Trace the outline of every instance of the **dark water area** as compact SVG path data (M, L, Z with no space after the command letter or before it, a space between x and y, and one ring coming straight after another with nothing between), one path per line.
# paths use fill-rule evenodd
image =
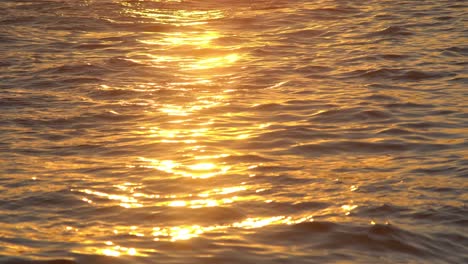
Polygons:
M468 69L468 2L451 0L393 1L293 0L172 0L147 1L125 0L0 0L0 264L199 263L266 263L468 263Z

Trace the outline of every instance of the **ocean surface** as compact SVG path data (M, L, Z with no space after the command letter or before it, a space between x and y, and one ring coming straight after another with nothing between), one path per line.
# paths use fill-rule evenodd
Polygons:
M394 263L468 263L468 1L446 0L146 0L0 0L0 264L97 264L190 263L211 264Z

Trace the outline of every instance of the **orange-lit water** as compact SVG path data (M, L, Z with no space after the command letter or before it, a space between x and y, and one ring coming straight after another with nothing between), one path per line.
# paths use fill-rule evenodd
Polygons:
M65 0L35 1L4 0L0 2L0 146L0 263L26 263L62 259L62 263L167 263L464 263L468 262L467 206L468 146L467 69L467 4L463 1L410 1L272 0L266 1L229 0L181 1Z

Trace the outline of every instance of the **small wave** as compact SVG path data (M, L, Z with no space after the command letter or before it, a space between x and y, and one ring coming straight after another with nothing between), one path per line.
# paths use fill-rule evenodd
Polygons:
M336 139L341 138L339 134L331 132L326 132L316 129L309 128L303 127L291 127L287 129L281 129L279 130L266 132L260 135L260 139L268 141L272 141L278 138L306 139L310 140L313 139Z
M89 43L87 44L80 44L74 47L78 48L76 49L91 50L104 49L113 47L113 45L109 44L93 43Z
M279 35L286 36L292 38L302 38L306 37L306 38L319 36L325 33L326 32L322 30L308 29L302 29L304 30L299 30L290 32L286 32Z
M397 54L380 54L376 55L368 54L366 55L353 57L347 58L342 62L347 63L353 63L365 61L369 61L373 62L381 60L393 61L397 61L407 59L411 57L409 55ZM342 44L345 45L347 44Z
M443 50L443 51L447 51L460 55L464 56L468 56L468 47L462 47L455 46L448 48Z
M356 8L348 7L339 7L333 8L329 7L331 8L320 8L312 9L313 11L323 13L321 12L329 13L348 14L350 14L360 12L360 10Z
M1 103L0 104L0 109L16 109L19 107L23 107L28 108L26 107L43 108L47 108L49 104L43 103L46 102L59 101L59 97L47 95L39 95L41 94L36 95L31 94L31 95L27 94L21 95L17 94L16 96L0 96Z
M420 81L422 80L440 78L453 76L457 75L455 73L443 72L433 72L412 70L392 68L380 68L382 69L361 70L357 70L346 74L343 76L350 77L359 77L373 79L387 79L409 81Z
M305 144L292 147L289 151L307 156L310 155L336 154L343 153L388 153L395 152L416 151L414 152L423 151L434 151L447 149L453 146L450 145L438 144L432 144L412 143L401 141L387 141L375 142L349 141L333 141L329 142Z
M375 94L368 96L364 98L365 100L378 101L396 101L400 100L396 97L386 95L382 94Z
M410 58L410 56L405 54L383 54L378 56L382 57L381 58L389 60L401 60L405 59Z
M0 21L0 24L5 25L24 25L29 23L33 23L31 24L37 23L37 17L33 16L16 16L12 18L7 18Z
M270 162L274 161L273 159L259 155L250 154L248 155L228 156L229 157L221 158L221 160L228 162L236 163L249 162Z
M99 76L109 72L109 69L104 67L89 63L85 63L83 64L71 64L63 65L52 67L38 71L36 74L45 75L61 75L70 74L88 76Z
M88 17L84 20L83 17L76 16L78 17L70 16L57 16L47 21L49 22L45 27L46 30L55 31L63 31L70 30L68 31L79 30L100 31L104 31L113 25L106 20L99 18Z
M390 26L386 28L378 31L367 34L366 35L367 37L378 36L409 36L414 34L406 28L405 28L401 26Z
M329 72L333 70L333 68L324 66L313 65L309 65L307 66L303 66L295 68L295 72L306 74L314 73L318 73Z
M448 206L439 206L437 207L429 208L426 210L422 210L410 213L404 215L413 219L417 219L429 223L436 223L455 224L466 223L466 216L468 212L468 209L464 207Z
M446 21L454 19L454 17L452 16L441 16L434 18L437 20Z
M80 264L72 260L61 259L49 260L32 260L16 258L4 258L0 257L0 264Z
M408 128L417 129L422 129L441 128L456 128L456 125L448 123L441 122L439 123L427 121L424 121L420 122L407 122L399 124L400 126Z
M120 68L122 67L127 68L132 67L145 66L144 64L136 62L136 61L126 58L120 57L115 57L108 59L106 62L107 66L111 67Z
M354 212L355 215L362 215L367 217L371 217L388 218L393 215L399 215L409 210L408 208L389 204L384 204L382 205L370 206L362 207L358 207ZM369 192L372 192L376 190L374 190L369 190Z
M405 102L407 103L392 103L384 105L384 107L392 109L393 108L403 109L406 108L424 108L422 109L429 108L433 108L437 107L435 105L427 104L414 103L410 102Z
M366 120L369 121L376 121L378 120L383 121L388 120L392 118L392 114L381 110L370 109L356 108L341 108L337 109L333 109L319 112L307 121L314 123L317 122L354 122L357 120L362 121Z
M413 134L416 132L405 129L397 128L386 128L388 129L384 129L378 132L378 134L398 135L408 135Z
M404 229L402 227L390 224L381 224L377 223L364 226L323 221L314 221L296 224L276 230L272 230L266 234L260 234L262 241L272 237L277 239L270 240L270 243L277 245L285 245L294 241L304 250L312 251L317 250L332 250L335 252L341 252L340 259L346 259L353 262L372 263L375 258L385 259L391 255L392 263L397 259L408 261L447 261L452 258L445 254L450 249L451 243L441 243L437 238L427 234L417 234ZM357 250L361 252L366 252L368 259L359 254L352 254L351 252ZM334 256L335 261L338 256Z
M334 222L316 221L312 221L314 222L308 222L296 224L293 228L296 229L305 231L309 233L317 233L330 232L338 228L338 224L332 223Z

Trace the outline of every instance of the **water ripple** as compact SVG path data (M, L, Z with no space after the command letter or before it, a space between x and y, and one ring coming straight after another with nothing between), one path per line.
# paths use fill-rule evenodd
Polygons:
M467 259L466 179L468 175L466 131L468 114L466 108L466 5L460 1L369 1L364 5L355 1L259 0L165 0L141 1L125 0L81 1L61 0L33 1L1 0L0 51L0 201L0 263L68 264L109 263L270 263L429 263L465 263Z

